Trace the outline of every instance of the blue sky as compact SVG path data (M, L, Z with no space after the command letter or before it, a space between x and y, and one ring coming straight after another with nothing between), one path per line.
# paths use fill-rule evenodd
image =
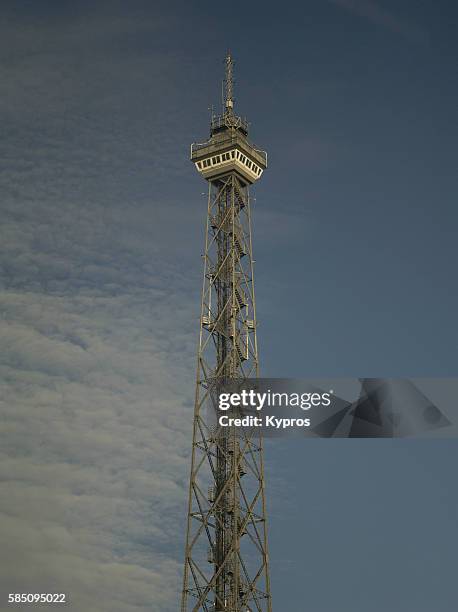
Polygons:
M236 60L236 108L252 122L251 138L269 152L269 167L254 192L254 240L261 368L264 376L455 376L458 344L456 321L458 298L453 264L456 260L457 8L451 1L315 0L305 3L133 2L4 2L0 28L1 208L0 295L0 534L4 545L0 565L0 610L9 591L67 591L71 610L170 612L177 609L181 579L205 207L205 186L189 161L189 144L207 138L210 105L218 107L224 55L230 47ZM456 441L326 441L268 442L267 453L273 608L322 612L451 612L458 600L456 581L457 495L455 485Z

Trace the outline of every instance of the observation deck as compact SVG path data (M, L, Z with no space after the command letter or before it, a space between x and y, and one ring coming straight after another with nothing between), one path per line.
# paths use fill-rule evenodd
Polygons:
M248 124L246 120L231 113L225 113L224 115L214 116L211 121L211 135L208 141L201 143L195 143L191 145L191 159L194 163L197 170L207 181L232 172L237 172L245 183L251 184L260 178L267 165L267 153L257 148L248 141Z

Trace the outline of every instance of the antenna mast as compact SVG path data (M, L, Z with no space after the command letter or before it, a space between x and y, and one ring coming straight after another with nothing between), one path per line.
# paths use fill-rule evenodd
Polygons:
M233 60L229 50L227 57L225 60L225 114L232 116L234 103L233 96Z

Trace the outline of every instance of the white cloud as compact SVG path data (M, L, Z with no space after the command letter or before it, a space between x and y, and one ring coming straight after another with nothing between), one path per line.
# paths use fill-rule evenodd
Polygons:
M195 239L185 237L186 226L196 222L188 205L177 222L177 195L172 193L166 202L157 185L182 175L182 160L177 157L183 135L171 139L169 131L182 109L172 106L167 116L156 111L168 93L164 70L173 70L175 59L158 56L107 59L116 41L149 28L162 27L162 22L128 23L114 19L102 25L97 15L86 32L83 20L73 25L64 20L54 40L49 24L14 24L2 43L12 60L0 68L7 95L2 97L0 113L9 129L0 146L2 174L0 280L0 537L0 610L9 592L67 592L70 610L90 612L176 611L180 594L193 393L199 274L199 232ZM193 250L195 263L175 263L178 257ZM135 123L138 107L147 122ZM150 91L141 90L147 73ZM152 82L158 89L157 100L152 99ZM83 29L87 37L87 48L80 42Z
M39 292L5 292L0 301L3 319L0 329L2 390L1 397L0 528L3 542L12 552L2 556L1 591L32 591L50 589L67 592L77 610L128 610L136 604L146 609L155 601L161 610L171 610L176 602L181 565L177 560L177 531L182 531L191 414L192 378L188 365L193 362L187 313L166 317L178 296L164 294L157 304L147 288L139 295L125 293L113 298L100 295L87 299L70 296L43 295ZM178 328L185 352L181 357L173 343L166 337ZM158 336L152 328L153 321L162 322ZM95 600L88 605L91 592Z
M10 590L15 583L21 592L49 588L66 591L75 602L92 590L100 604L75 609L130 610L117 599L133 590L145 608L169 588L159 609L173 609L179 571L176 556L176 532L182 530L191 414L192 380L189 365L193 363L190 336L191 309L177 313L172 307L179 296L165 293L155 302L155 292L146 288L136 293L90 297L45 295L39 292L4 292L0 300L2 314L0 372L2 380L1 404L0 520L1 540L15 552L2 558L1 591ZM177 352L181 335L183 353ZM160 321L159 334L152 328Z

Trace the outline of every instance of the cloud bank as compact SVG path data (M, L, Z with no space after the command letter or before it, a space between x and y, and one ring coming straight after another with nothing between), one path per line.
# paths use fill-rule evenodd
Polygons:
M162 21L100 20L95 16L89 26L81 19L31 24L13 21L2 29L2 46L10 59L0 67L6 95L1 98L0 115L5 131L1 149L0 358L0 609L4 609L7 593L40 592L67 593L68 610L124 612L155 609L165 612L177 609L181 582L184 516L190 445L194 353L198 304L189 267L172 262L179 252L163 234L164 222L173 227L174 204L160 196L161 177L180 176L179 142L167 136L180 110L170 104L167 117L153 107L145 125L135 121L135 108L153 101L158 105L169 93L165 71L173 70L174 60L154 53L148 59L118 55L115 48L133 34L152 36Z

